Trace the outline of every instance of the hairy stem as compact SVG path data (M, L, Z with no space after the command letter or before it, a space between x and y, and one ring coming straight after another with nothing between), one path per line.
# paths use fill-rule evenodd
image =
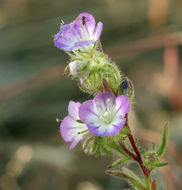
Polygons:
M120 143L120 144L126 153L136 161L140 166L142 170L144 175L148 177L150 176L150 170L145 166L144 165L142 160L141 155L136 144L131 132L128 122L128 114L126 114L126 121L125 126L127 126L129 128L130 132L128 135L128 140L129 138L130 144L131 144L133 149L135 153L136 154L134 154L127 149L123 143Z

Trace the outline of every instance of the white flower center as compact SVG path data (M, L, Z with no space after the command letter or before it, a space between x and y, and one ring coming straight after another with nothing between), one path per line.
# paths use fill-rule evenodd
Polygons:
M113 112L112 114L110 111L107 111L99 117L100 120L106 124L111 124L113 122L114 118Z

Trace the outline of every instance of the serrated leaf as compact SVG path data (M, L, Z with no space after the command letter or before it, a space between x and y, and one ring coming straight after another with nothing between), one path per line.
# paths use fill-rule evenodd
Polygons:
M163 132L162 141L160 146L157 151L158 152L156 152L159 157L164 153L167 143L168 137L168 123L167 123L164 128Z

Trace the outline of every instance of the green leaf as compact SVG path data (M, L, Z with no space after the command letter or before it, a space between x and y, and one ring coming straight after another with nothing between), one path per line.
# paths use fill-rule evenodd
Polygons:
M131 176L128 175L121 171L117 170L106 170L106 173L114 176L122 178L128 181L131 185L139 190L146 190L146 188L143 184L139 183L136 179Z
M108 168L115 168L119 165L131 159L124 157L123 157L119 159L115 161L115 162L108 166Z
M145 185L143 183L138 177L137 175L127 168L123 167L122 170L125 174L133 178L134 180L135 178L135 180L140 186L141 187L144 189L145 189Z
M116 150L126 157L126 158L130 159L130 157L128 155L119 144L113 141L110 143L108 143L108 146L115 150Z
M164 128L163 132L162 141L160 146L157 151L157 155L160 157L164 152L167 144L168 136L168 123L167 123Z
M161 162L156 164L155 163L155 167L162 167L168 165L168 163L166 162Z

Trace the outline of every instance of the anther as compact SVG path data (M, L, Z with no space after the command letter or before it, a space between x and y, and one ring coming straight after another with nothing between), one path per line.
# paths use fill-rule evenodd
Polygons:
M57 124L58 123L62 121L61 119L57 118L56 119Z

